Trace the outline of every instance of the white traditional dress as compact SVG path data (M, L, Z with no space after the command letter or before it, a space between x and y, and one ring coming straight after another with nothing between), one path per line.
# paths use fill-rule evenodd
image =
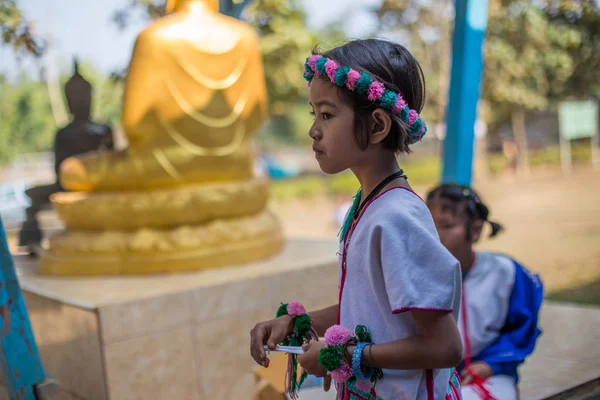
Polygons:
M354 227L347 232L341 244L339 272L340 290L339 324L352 330L358 325L365 325L371 332L373 343L385 343L418 335L411 310L433 310L452 314L458 319L461 297L461 272L459 263L440 242L431 214L423 201L413 191L398 187L384 192L366 204ZM347 386L350 399L424 400L461 398L455 369L424 370L383 370L384 377L375 387L376 397L370 396L360 384Z
M537 324L539 311L543 297L543 286L539 276L533 274L508 256L485 252L478 252L473 267L463 278L463 301L459 324L465 352L465 361L460 368L467 368L472 362L485 361L492 369L495 375L485 380L476 379L474 384L462 387L463 399L468 400L516 400L518 396L517 384L518 380L517 368L534 349L538 337L541 332Z

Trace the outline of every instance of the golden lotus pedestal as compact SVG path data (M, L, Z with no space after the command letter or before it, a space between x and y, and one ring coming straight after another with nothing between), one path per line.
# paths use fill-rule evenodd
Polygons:
M65 278L39 275L37 262L23 256L16 256L15 261L37 344L47 373L58 380L66 394L59 399L95 400L166 400L251 399L255 391L254 362L249 353L249 332L256 322L272 318L279 303L300 300L311 310L333 304L337 301L337 241L286 240L283 250L273 257L241 266L227 266L209 270L160 275Z
M68 229L49 239L49 249L41 254L40 274L66 276L151 274L209 269L242 264L273 256L282 249L284 240L278 219L266 208L268 192L268 180L263 177L255 177L246 181L191 185L183 187L140 192L106 192L100 193L66 192L53 195L52 200L58 215Z

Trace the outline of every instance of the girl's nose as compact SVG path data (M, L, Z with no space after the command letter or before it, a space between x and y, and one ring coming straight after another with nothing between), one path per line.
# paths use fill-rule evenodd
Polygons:
M322 137L322 135L319 129L316 128L314 124L313 124L309 130L309 137L314 140L320 140Z

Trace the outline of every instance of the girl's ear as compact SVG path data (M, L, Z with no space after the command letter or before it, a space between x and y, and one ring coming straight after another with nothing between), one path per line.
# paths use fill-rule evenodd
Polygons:
M478 219L474 221L473 220L471 227L471 235L470 239L472 243L476 243L480 238L481 235L484 222L483 220Z
M377 108L372 112L371 117L372 123L370 137L370 144L376 144L381 143L388 135L390 131L392 125L392 121L391 117L388 112L380 108Z

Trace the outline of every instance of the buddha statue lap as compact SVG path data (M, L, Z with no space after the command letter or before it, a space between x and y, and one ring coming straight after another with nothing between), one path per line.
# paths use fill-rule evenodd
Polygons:
M42 256L42 273L60 275L135 274L203 269L252 261L275 254L284 245L279 222L267 209L268 179L255 171L251 137L267 116L266 93L262 64L256 32L240 21L218 13L218 0L172 0L167 3L171 13L156 21L138 36L126 80L122 118L122 125L130 146L125 151L92 153L67 159L61 164L60 181L70 192L54 194L51 202L68 229L50 239L49 249Z

